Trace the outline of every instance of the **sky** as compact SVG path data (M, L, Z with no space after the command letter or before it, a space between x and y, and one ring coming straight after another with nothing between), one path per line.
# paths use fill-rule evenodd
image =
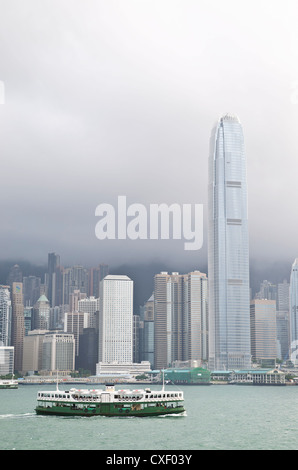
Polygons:
M212 128L220 116L228 112L238 115L243 127L247 163L250 258L261 265L284 262L290 265L298 255L297 179L298 169L298 36L297 27L298 5L296 0L224 0L0 0L0 112L1 198L0 261L8 258L29 260L35 263L46 263L49 251L59 253L64 264L81 264L95 266L102 262L111 265L134 263L164 262L175 266L185 262L197 269L206 264L207 242L207 198L209 139ZM203 247L196 251L185 251L183 240L99 240L95 235L97 205L106 203L117 209L118 196L126 196L128 205L139 203L147 208L152 204L203 204Z

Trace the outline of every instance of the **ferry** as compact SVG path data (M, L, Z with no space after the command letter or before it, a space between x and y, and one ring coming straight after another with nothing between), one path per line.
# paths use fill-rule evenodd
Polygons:
M113 384L107 384L104 390L100 389L79 389L73 388L68 391L62 391L57 388L56 391L39 391L37 394L37 405L35 409L37 414L48 415L73 416L122 416L128 417L137 416L142 417L185 413L183 392L179 391L165 391L164 386L160 391L152 390L149 388L137 390L116 390Z
M18 387L18 382L14 380L10 379L0 379L0 389L17 389Z

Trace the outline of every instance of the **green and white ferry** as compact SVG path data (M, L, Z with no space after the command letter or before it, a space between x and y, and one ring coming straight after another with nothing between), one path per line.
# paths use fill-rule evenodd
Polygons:
M0 382L0 389L17 389L18 387L18 382L12 379L1 379Z
M165 391L164 387L159 391L149 389L149 388L137 390L115 390L114 385L106 385L104 390L100 389L77 389L73 388L68 391L55 390L51 391L39 391L37 395L37 405L35 410L37 414L49 415L72 416L123 416L127 417L134 416L141 416L139 417L175 414L184 414L185 410L184 405L183 391Z

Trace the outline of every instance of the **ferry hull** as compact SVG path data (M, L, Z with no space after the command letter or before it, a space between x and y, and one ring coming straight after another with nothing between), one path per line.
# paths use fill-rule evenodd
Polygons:
M18 389L18 384L10 384L6 385L0 384L0 389Z
M42 415L71 416L81 416L90 417L94 416L127 417L137 417L156 416L174 414L182 414L185 410L183 406L177 406L173 408L166 408L165 405L157 406L152 406L141 409L133 409L134 405L122 407L117 407L112 404L102 404L94 406L90 406L86 405L83 409L74 409L69 406L50 406L52 407L37 406L35 410L37 414Z

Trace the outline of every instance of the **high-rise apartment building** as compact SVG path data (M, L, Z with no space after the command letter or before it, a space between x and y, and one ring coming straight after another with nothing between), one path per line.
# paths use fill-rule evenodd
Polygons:
M11 300L9 286L4 285L0 285L0 345L5 346L10 346L11 342L11 331L12 313Z
M244 150L244 141L242 127L238 117L234 115L227 114L220 118L213 130L210 138L208 205L208 271L209 293L209 366L211 370L249 368L251 364L250 341L250 302L249 279L249 252L247 202L246 162Z
M195 271L181 276L177 271L169 275L166 271L156 275L154 281L154 362L156 370L171 366L174 361L188 361L195 360L200 362L207 360L208 340L208 319L207 300L208 291L206 274Z
M23 349L23 342L25 334L24 312L22 282L13 282L12 287L12 345L15 349L15 369L20 372L22 371Z
M101 281L100 288L100 302L99 325L99 348L98 361L104 363L115 361L119 363L132 363L133 359L133 282L128 276L122 275L108 275Z

